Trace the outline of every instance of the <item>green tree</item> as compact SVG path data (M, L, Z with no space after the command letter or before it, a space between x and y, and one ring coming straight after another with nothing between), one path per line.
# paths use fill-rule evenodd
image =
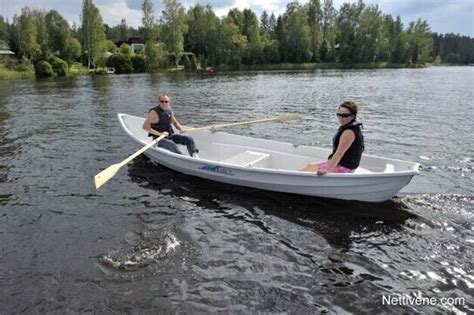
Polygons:
M275 16L273 12L270 16L269 21L269 30L270 38L272 39L276 39L275 33L275 29L277 24L277 21Z
M383 16L377 5L370 5L363 10L360 17L360 23L358 31L356 33L356 40L358 44L358 49L356 59L357 62L372 62L381 60L381 56L387 49L385 40Z
M152 41L151 41L146 45L145 50L145 56L146 70L149 72L154 72L158 70L164 66L166 53L164 48L163 45Z
M151 0L144 0L142 7L142 32L145 43L148 43L148 41L156 41L159 35L159 28L157 24L154 16L154 12L153 5Z
M47 59L51 56L52 52L51 47L50 35L46 27L46 12L42 10L32 9L30 13L36 25L37 33L37 41L40 47L40 52L37 57L37 59L41 58L42 59Z
M118 26L119 32L119 40L122 41L126 41L129 37L129 32L127 24L125 19L122 19L120 25Z
M103 25L99 10L93 3L92 0L83 0L83 5L81 15L81 20L82 24L81 29L81 34L82 48L87 56L88 64L89 69L93 64L95 67L95 61L100 55L100 46L101 42L105 39L105 29Z
M219 19L209 5L205 7L198 4L188 10L187 15L188 31L185 36L185 48L200 57L202 56L206 58L213 58L215 53L215 49L220 23Z
M410 22L407 32L408 37L409 49L410 62L416 65L424 64L430 60L430 57L433 46L433 40L431 36L431 31L428 23L423 20L419 19L415 22Z
M435 60L435 64L440 62L440 58L442 62L449 63L465 64L474 63L474 38L466 36L458 35L452 33L448 34L442 34L432 33L433 47L431 57Z
M265 46L263 50L263 53L264 63L276 63L280 62L279 42L276 40L270 40Z
M312 52L311 54L310 28L307 22L307 14L303 7L297 3L289 3L287 9L284 15L287 33L285 40L284 48L288 49L287 58L289 62L298 63L307 62L311 60Z
M254 12L249 9L244 9L243 14L242 35L244 35L247 40L246 50L244 56L243 63L248 65L262 63L263 48L261 44L259 23L257 17Z
M53 54L59 55L62 59L67 59L67 49L68 43L70 36L70 31L68 22L63 18L61 14L55 10L51 10L46 14L45 19L45 27L48 34L48 45Z
M176 67L178 66L180 55L184 50L184 35L188 30L186 22L186 17L185 10L181 3L177 0L164 0L164 9L162 13L161 21L163 30L163 40L168 50L174 57Z
M0 15L0 49L5 49L9 48L8 45L8 23L4 20L3 16Z
M320 59L323 61L333 61L335 56L334 52L335 40L335 36L336 34L335 29L335 25L336 11L333 6L333 0L323 0L322 13L322 40L320 52Z
M99 47L99 52L103 53L106 52L114 53L117 51L117 47L112 40L105 39L101 41Z
M73 37L69 37L67 42L65 60L69 63L76 60L80 58L82 50L81 44L80 43L78 39Z
M233 21L232 17L227 17L221 20L221 25L218 36L215 59L211 60L213 64L230 64L233 68L238 69L242 62L242 58L244 53L246 49L247 41L246 37L240 33L240 28Z
M278 43L279 43L278 48L279 46L279 53L281 61L286 62L288 61L288 55L287 42L288 34L287 27L285 19L284 20L282 16L278 16L275 28L275 37Z
M357 32L360 26L361 15L366 5L360 0L356 3L344 3L340 9L336 19L336 30L337 34L336 40L339 46L337 54L340 62L349 63L353 63L357 62L359 50L359 43L357 40Z
M261 15L260 18L260 27L261 35L262 37L266 37L269 36L271 30L270 29L270 17L267 12L268 11L264 10Z
M310 0L307 7L308 18L308 22L310 30L311 37L310 38L310 44L312 55L312 61L318 61L319 57L319 50L321 39L322 41L321 31L323 20L323 13L320 0Z
M242 33L244 21L244 16L242 11L241 11L237 8L233 8L228 12L227 17L229 20L229 22L231 22L238 27L238 28L241 34Z
M38 42L38 31L36 23L31 9L27 7L22 9L22 14L18 17L15 15L13 19L14 28L13 31L16 36L18 52L20 56L24 56L31 59L35 59L40 53L40 46Z

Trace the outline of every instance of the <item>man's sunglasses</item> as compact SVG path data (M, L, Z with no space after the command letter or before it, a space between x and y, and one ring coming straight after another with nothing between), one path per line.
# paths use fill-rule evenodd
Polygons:
M169 103L169 101L164 101L160 100L160 103Z
M336 113L337 116L340 117L346 118L351 116L353 114L349 113Z

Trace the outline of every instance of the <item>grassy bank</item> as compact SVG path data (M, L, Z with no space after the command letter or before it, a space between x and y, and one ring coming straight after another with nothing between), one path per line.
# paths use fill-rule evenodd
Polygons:
M82 75L88 73L88 71L87 67L83 66L79 63L73 63L69 68L68 72L68 76Z
M21 71L13 70L9 68L4 64L0 64L0 80L12 80L31 79L35 79L35 74L32 70L30 71ZM73 76L86 74L88 73L88 69L79 63L74 63L69 67L67 75L69 77Z
M4 65L0 63L0 80L14 80L27 79L31 79L35 77L33 72L23 72L12 70L8 68Z

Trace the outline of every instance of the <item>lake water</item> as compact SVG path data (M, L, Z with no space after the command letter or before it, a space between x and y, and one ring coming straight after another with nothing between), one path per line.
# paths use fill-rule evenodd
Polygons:
M105 313L207 313L211 312L307 314L325 312L333 313L472 312L474 308L474 238L473 131L474 67L434 67L422 69L344 71L220 73L212 76L189 74L86 76L69 79L0 82L0 313L78 312ZM93 188L93 176L106 167L123 159L137 148L120 128L115 114L121 112L142 116L153 106L160 90L170 92L173 109L182 123L193 126L252 119L290 112L299 112L303 119L282 124L269 123L228 130L235 133L302 144L329 147L337 125L335 113L338 104L347 99L355 99L360 105L359 120L363 122L367 153L419 162L423 165L422 172L395 198L384 203L373 204L302 197L234 187L190 177L153 165L144 156L125 167L99 191ZM437 302L430 305L387 305L383 298L404 297L435 297Z

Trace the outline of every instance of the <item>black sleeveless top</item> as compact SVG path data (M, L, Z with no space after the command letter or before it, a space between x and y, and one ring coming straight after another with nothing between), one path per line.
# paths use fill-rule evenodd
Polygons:
M339 163L342 166L354 170L359 166L361 160L362 154L365 148L364 145L364 140L361 129L362 127L362 123L352 120L351 122L341 127L340 126L333 139L333 152L329 155L328 159L330 159L335 153L338 147L341 135L345 130L349 129L353 131L355 135L355 138L352 144L344 154Z
M151 128L161 133L161 132L168 132L170 136L171 135L175 132L173 132L172 123L172 118L173 114L170 108L164 111L161 107L157 106L155 107L150 109L149 111L150 113L153 109L157 114L159 118L159 122L155 124L151 124ZM158 136L149 133L148 136L155 138Z

